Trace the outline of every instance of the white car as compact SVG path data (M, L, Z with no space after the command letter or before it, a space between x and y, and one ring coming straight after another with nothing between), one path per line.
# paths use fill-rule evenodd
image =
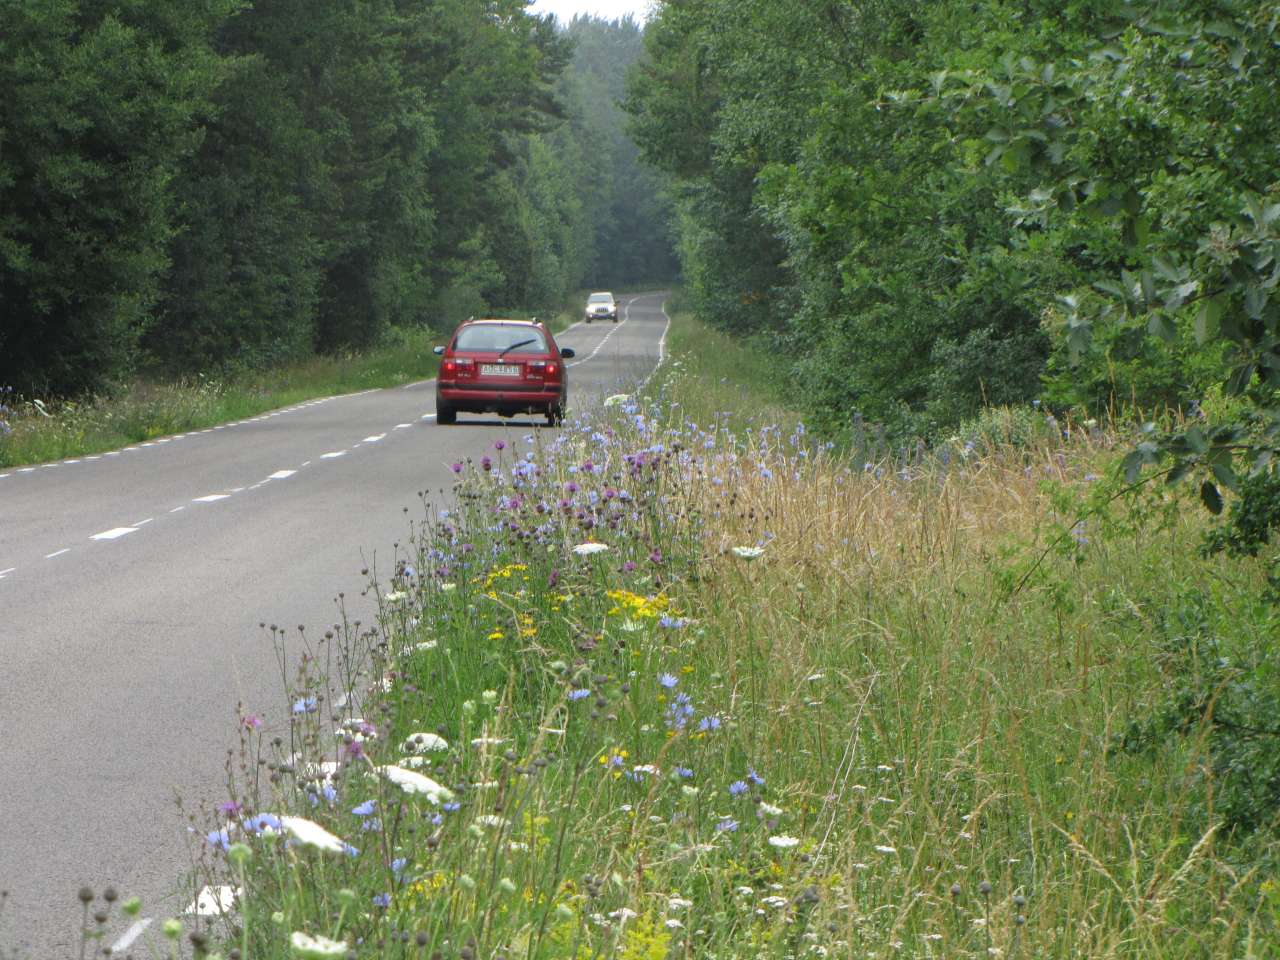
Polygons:
M598 292L590 294L585 309L585 322L589 323L595 319L608 319L614 322L618 321L618 308L612 294L608 292Z

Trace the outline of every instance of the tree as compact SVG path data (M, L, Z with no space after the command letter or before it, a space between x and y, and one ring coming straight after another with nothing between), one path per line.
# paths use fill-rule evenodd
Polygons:
M202 140L201 120L209 113L211 95L222 75L222 64L209 43L214 26L239 5L237 0L155 0L148 5L35 0L0 7L0 192L0 380L26 393L45 391L66 393L96 388L130 371L159 293L174 228L173 178Z

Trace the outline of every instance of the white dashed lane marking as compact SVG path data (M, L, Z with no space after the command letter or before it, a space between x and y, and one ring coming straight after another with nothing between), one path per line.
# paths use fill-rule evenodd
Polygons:
M180 506L173 508L169 511L171 514L179 512L185 509L185 506Z
M218 501L229 498L230 494L213 494L200 497L194 498L192 502L203 503L209 503Z
M269 476L267 479L272 480L276 480L285 479L292 476L296 473L296 470L279 470Z
M375 443L385 438L386 434L384 433L367 437L361 442L368 443Z
M321 459L332 459L344 456L346 453L346 451L336 451L323 454Z
M151 522L155 518L147 518L141 521L137 521L132 524L135 528L143 526Z
M7 569L0 572L0 579L3 579L13 572L17 569L12 567Z
M53 559L57 557L65 554L69 552L71 548L63 548L63 549L56 551L45 556L45 559Z
M117 527L94 535L89 539L97 541L114 540L137 531L137 527Z

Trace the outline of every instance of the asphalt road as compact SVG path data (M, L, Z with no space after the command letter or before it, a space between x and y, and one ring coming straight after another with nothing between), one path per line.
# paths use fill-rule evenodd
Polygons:
M97 457L0 472L0 887L10 894L0 917L0 957L61 958L78 951L79 887L84 884L143 897L147 914L162 916L182 908L175 886L189 860L187 830L174 798L190 807L221 800L225 749L234 743L236 704L280 722L287 709L271 645L258 623L305 624L319 632L334 621L339 591L358 604L366 563L386 570L409 525L402 508L421 516L420 495L450 487L450 462L482 454L497 438L519 441L543 419L460 417L457 427L435 425L433 381L330 398L214 429L156 441ZM578 351L570 373L570 413L641 381L660 359L667 322L660 294L624 298L621 323L577 324L556 339Z

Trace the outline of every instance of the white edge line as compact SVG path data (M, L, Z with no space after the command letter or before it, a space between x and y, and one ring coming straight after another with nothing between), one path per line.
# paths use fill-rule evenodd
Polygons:
M143 918L133 923L126 931L111 947L113 955L121 954L131 946L138 938L153 922L152 918Z
M136 528L132 527L116 527L91 536L90 539L100 541L117 539L131 533L136 532Z
M636 392L642 391L648 384L666 359L666 352L665 343L671 323L671 319L665 309L666 302L665 298L660 305L660 311L666 320L664 328L659 341L659 355L658 360L654 367L638 386Z

